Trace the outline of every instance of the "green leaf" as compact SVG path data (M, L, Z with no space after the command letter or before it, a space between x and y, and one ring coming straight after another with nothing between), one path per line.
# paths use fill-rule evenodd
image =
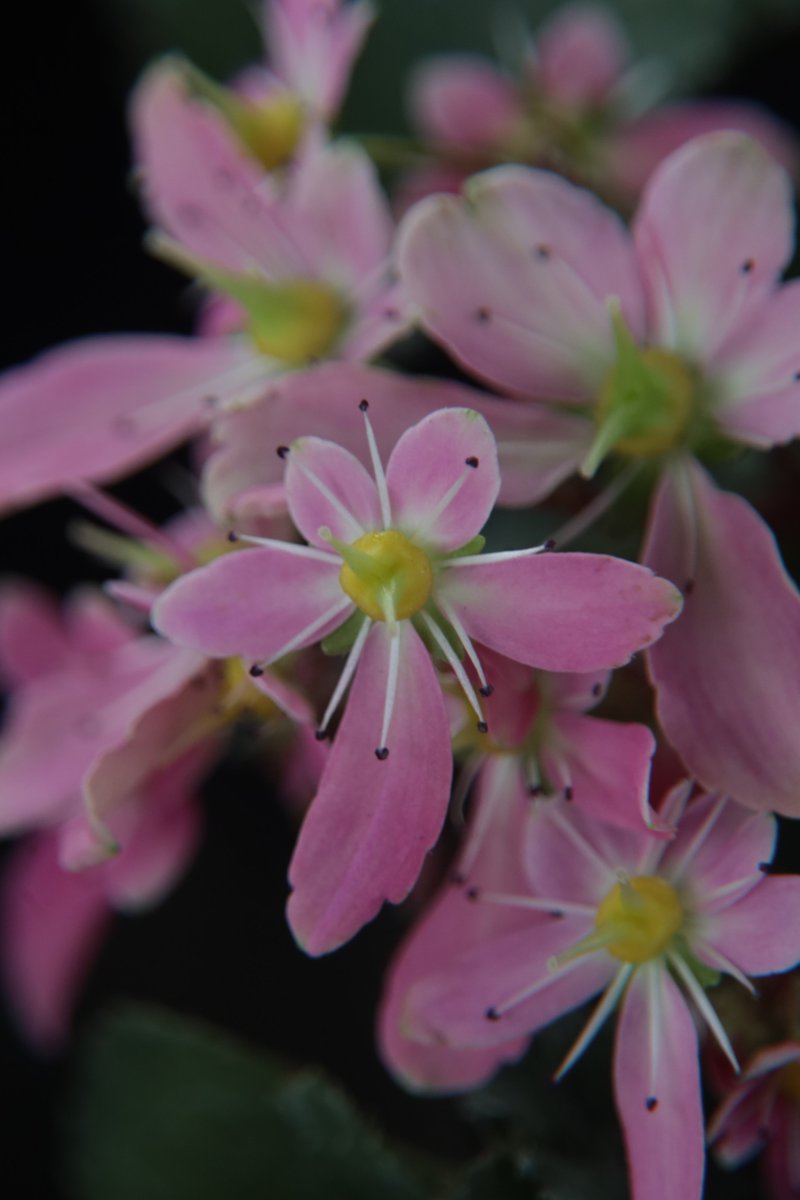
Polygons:
M315 1071L289 1072L272 1058L244 1047L213 1030L176 1017L147 1010L125 1010L105 1018L91 1037L72 1098L69 1141L76 1200L304 1200L321 1195L327 1200L423 1200L434 1194L433 1179L416 1164L412 1168L371 1129L344 1094Z

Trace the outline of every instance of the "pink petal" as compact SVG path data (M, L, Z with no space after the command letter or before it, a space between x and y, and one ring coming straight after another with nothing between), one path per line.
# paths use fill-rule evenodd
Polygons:
M725 434L734 440L764 448L800 436L800 359L795 335L800 324L800 283L795 282L782 287L767 299L745 328L737 329L720 350L714 370L714 376L718 397L715 407L715 418Z
M795 1200L800 1190L800 1155L797 1150L800 1145L800 1107L791 1101L779 1100L773 1111L769 1139L765 1150L763 1162L766 1185L773 1200Z
M48 674L71 662L71 653L57 606L47 593L35 585L26 581L6 583L0 592L0 668L5 685L12 687Z
M509 392L528 397L591 401L615 353L606 299L616 295L634 335L642 331L643 307L632 246L621 220L589 193L547 172L508 165L475 176L466 187L466 197L434 196L417 204L405 217L399 232L398 265L425 327L468 369Z
M636 248L647 292L653 340L700 364L710 363L734 325L742 325L756 313L791 256L793 241L791 185L786 174L757 142L739 133L722 132L695 139L664 161L649 181L634 226Z
M293 891L288 904L288 919L295 937L308 953L318 955L337 948L376 915L385 899L397 904L408 892L419 874L425 855L438 836L446 812L452 767L449 730L440 686L428 652L409 622L400 622L396 636L401 637L399 671L395 707L388 738L390 752L386 761L378 761L374 752L380 741L390 637L383 623L377 623L368 637L340 726L315 799L303 825L288 874Z
M701 1200L704 1170L704 1143L697 1042L693 1019L676 985L663 967L655 963L640 969L629 986L618 1025L614 1066L614 1084L616 1101L625 1136L632 1195L641 1200Z
M752 508L741 498L718 490L699 465L687 461L665 475L656 496L643 558L656 570L685 587L690 584L682 616L649 655L650 672L658 693L658 715L664 730L688 768L707 788L720 790L748 806L797 816L800 793L800 744L792 714L800 710L800 600L781 563L771 532Z
M138 629L122 616L117 606L110 602L105 594L98 592L96 588L84 585L67 596L64 606L64 621L75 661L84 661L89 658L98 659L113 655L137 641L139 634Z
M386 472L393 524L421 544L441 555L461 548L478 534L492 511L500 486L495 440L485 419L474 410L452 408L434 412L405 432L393 450ZM451 499L446 498L456 489Z
M708 1140L714 1143L714 1154L718 1161L728 1169L735 1169L759 1152L767 1140L768 1132L764 1125L765 1090L763 1083L744 1082L729 1095L714 1115L709 1125Z
M570 108L583 109L601 105L609 99L609 93L619 81L629 56L629 48L622 29L609 10L598 5L575 3L559 8L554 16L543 25L536 39L536 60L535 81L548 101Z
M160 631L179 644L193 646L212 656L235 655L265 663L281 653L286 645L305 631L309 631L293 648L297 649L318 642L346 619L352 609L339 584L340 559L332 554L323 558L320 551L276 542L268 547L244 550L223 557L177 580L162 595L153 608L153 622ZM325 620L325 614L333 609L338 599L343 600L343 606Z
M0 381L0 417L5 431L0 456L0 508L31 503L56 494L78 480L108 481L128 473L169 450L206 425L210 414L208 399L233 388L237 370L253 357L233 343L151 335L124 335L86 339L51 350L29 364L10 371Z
M441 573L437 586L456 609L470 637L509 657L545 670L576 672L621 665L637 650L657 640L663 626L674 619L680 607L680 597L673 586L632 563L606 556L577 553L536 554L525 552L498 561L474 559L461 564L457 560Z
M340 540L350 545L366 531L382 528L381 511L375 482L362 464L347 450L333 442L316 437L303 437L292 442L288 455L285 482L288 507L294 524L310 544L323 548L330 548L329 543L318 533L321 527L327 528ZM350 419L360 425L365 440L363 423L355 409Z
M430 1041L422 1043L407 1036L404 1013L408 991L471 945L480 943L484 938L528 924L531 915L523 909L470 901L463 885L448 881L397 952L384 986L384 997L378 1016L379 1049L385 1065L409 1089L424 1091L456 1091L475 1086L489 1078L501 1063L518 1058L528 1041L517 1039L484 1049L453 1049ZM482 769L477 783L476 807L467 836L468 843L482 830L481 810L489 808L491 819L469 872L469 881L485 888L512 892L526 889L519 850L519 835L529 816L529 800L522 787L521 775L512 757L493 756Z
M374 16L372 6L362 0L351 3L342 3L338 0L268 0L263 6L263 25L274 71L282 81L308 101L322 118L331 118L339 107L348 83L350 72Z
M703 100L698 102L680 103L666 105L644 115L621 127L614 136L608 169L614 182L614 188L632 201L636 199L652 173L661 161L692 139L715 131L735 130L757 139L771 156L789 170L797 170L798 152L795 136L775 115L755 104L723 100Z
M566 760L570 776L574 803L595 818L639 831L656 823L656 818L649 806L648 799L651 760L655 749L655 738L645 726L605 720L564 712L553 717L553 738L559 758ZM546 744L542 753L546 769L548 749Z
M800 961L800 876L775 876L766 878L735 904L703 918L700 934L714 949L719 950L747 975L760 976L788 970Z
M2 898L2 964L11 1005L21 1028L39 1050L50 1053L58 1049L67 1036L74 1002L111 919L111 911L98 876L74 876L59 867L54 836L40 835L19 847L7 869Z
M410 82L409 105L413 122L428 140L467 149L496 149L521 116L521 101L514 83L504 76L490 60L479 56L450 54L436 57L418 64L413 71Z

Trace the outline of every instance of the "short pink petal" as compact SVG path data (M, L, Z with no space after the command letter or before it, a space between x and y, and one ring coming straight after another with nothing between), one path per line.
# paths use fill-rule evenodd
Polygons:
M502 74L491 60L477 56L452 54L436 57L418 64L410 78L409 105L413 123L428 140L465 149L497 149L521 115L521 99L514 83Z
M428 652L409 622L400 622L396 636L401 639L396 703L388 737L389 755L384 761L377 760L388 666L389 636L383 623L377 623L368 637L342 720L317 795L305 820L288 873L293 890L288 903L288 919L295 937L307 952L316 956L337 948L377 914L384 901L400 902L414 884L428 850L438 837L447 807L452 766L449 729L440 686Z
M251 353L230 342L149 335L116 335L82 340L51 350L27 365L15 368L0 379L0 419L5 430L0 455L0 507L6 508L34 502L56 494L79 480L108 481L130 472L162 454L206 426L210 417L209 399L230 391L243 364L252 358Z
M106 594L89 585L84 585L69 594L64 605L64 620L74 657L83 661L115 655L125 647L137 641L140 631L131 621L125 618L116 605L110 602Z
M764 448L800 436L800 356L797 345L797 330L800 326L800 283L794 282L782 287L768 298L746 326L736 329L720 350L714 368L714 384L718 394L714 415L723 432L731 439Z
M353 604L337 609L337 600L348 601L339 584L340 559L332 554L323 559L318 551L300 554L301 547L275 542L268 547L248 549L223 557L177 580L160 597L153 609L153 622L160 631L179 644L195 647L212 656L234 655L265 662L281 654L286 645L304 633L293 649L316 643L345 620Z
M766 1097L763 1082L755 1083L747 1081L736 1087L714 1114L709 1124L707 1139L713 1146L715 1156L727 1169L735 1169L761 1150L767 1139L767 1130L764 1125L764 1106Z
M492 511L500 486L496 442L486 421L476 410L451 408L432 413L407 431L398 442L390 457L386 472L393 526L402 530L413 540L437 553L452 552L466 544L479 533Z
M616 296L635 335L642 330L643 306L632 246L621 220L592 195L548 172L508 165L475 176L465 187L465 198L438 196L422 201L406 214L399 232L398 263L412 301L417 306L423 325L467 368L512 394L550 399L590 401L614 356L607 297Z
M745 881L742 894L752 886L761 864L769 864L774 856L777 832L775 819L768 813L751 811L732 801L722 801L715 795L697 797L690 802L681 819L677 837L665 850L659 870L668 878L676 874L688 880L697 905L705 911L730 905L737 895L728 890L723 898L716 899L714 893L739 880Z
M634 226L637 253L648 296L652 340L702 365L711 362L730 331L757 312L791 255L793 243L792 196L789 178L756 141L735 132L713 133L685 145L661 164L649 181Z
M708 789L718 789L748 806L798 816L800 791L800 744L792 714L800 710L800 599L781 563L772 534L754 510L740 497L718 490L699 465L686 462L666 474L656 496L643 559L687 591L682 615L649 655L651 676L658 692L658 715L664 730L688 768Z
M2 897L2 965L10 1002L21 1028L39 1050L50 1053L58 1049L67 1036L75 999L108 927L111 911L99 877L75 876L60 869L54 836L47 834L34 837L17 849L6 871Z
M768 876L736 903L704 918L700 933L712 948L719 950L746 974L756 976L778 973L796 966L800 958L800 876Z
M618 1025L614 1066L614 1085L616 1101L625 1137L632 1196L640 1200L701 1200L704 1171L704 1144L697 1039L693 1020L685 1002L666 969L655 963L639 969L628 989Z
M543 25L535 40L536 58L535 81L548 101L570 108L582 109L602 105L620 79L629 57L629 48L621 26L607 8L587 3L572 3L558 9L555 16Z
M341 445L316 437L304 437L292 442L287 458L285 482L288 507L294 524L310 544L323 548L331 548L319 531L324 527L348 545L355 541L366 531L378 529L383 525L377 489L374 480L359 460ZM362 419L354 408L351 417L352 422L359 425L366 442Z
M798 162L796 135L773 114L755 104L723 100L704 100L662 106L622 126L614 135L608 168L615 189L631 202L636 199L654 170L662 160L692 139L715 131L730 130L746 134L758 140L770 155L790 171L796 170Z
M576 806L598 819L636 830L655 823L656 819L649 806L648 797L651 762L656 740L646 726L592 718L575 713L562 712L553 717L553 735L558 759L565 761L571 780L572 798ZM546 743L541 754L546 767L550 754Z
M545 670L579 672L623 664L634 652L658 639L664 625L674 619L680 608L680 598L674 586L632 563L602 555L521 552L516 556L497 561L454 563L442 571L437 587L455 607L470 637L509 657Z
M0 671L5 686L12 687L51 673L68 664L71 659L71 649L62 626L61 616L53 599L35 584L20 580L5 584L0 592Z
M405 1086L418 1091L459 1091L487 1080L502 1062L517 1059L527 1043L527 1038L481 1049L451 1048L432 1041L420 1042L406 1035L404 1010L408 993L418 981L435 972L469 946L502 931L526 925L531 917L524 909L472 901L464 883L446 882L397 952L384 986L384 996L378 1016L379 1049L385 1065ZM479 774L475 807L466 836L467 846L477 834L481 841L475 858L468 847L460 860L472 859L468 876L471 885L512 892L524 890L525 882L519 850L519 835L529 816L529 801L521 784L521 774L512 757L492 756ZM488 807L491 819L482 837L483 813Z
M800 1192L800 1116L800 1106L789 1100L779 1100L772 1113L770 1136L765 1149L763 1163L766 1184L772 1200L795 1200Z
M338 0L269 0L263 6L264 14L262 23L265 30L271 65L276 74L287 86L296 91L324 118L332 118L342 101L352 67L374 16L372 6L364 0L349 3Z
M594 910L617 883L620 869L634 875L644 849L653 844L653 835L640 829L635 831L596 819L570 802L559 798L550 798L537 802L532 820L529 824L523 849L529 886L539 895L549 900L583 904Z

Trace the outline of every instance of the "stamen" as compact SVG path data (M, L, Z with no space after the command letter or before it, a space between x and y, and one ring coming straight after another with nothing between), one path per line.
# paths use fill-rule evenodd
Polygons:
M376 757L381 761L385 760L389 755L388 736L396 697L399 661L399 634L395 628L395 632L389 632L390 640L387 680L382 725L379 745L375 751Z
M382 520L384 528L389 529L392 523L390 501L385 473L377 445L372 425L368 415L368 401L362 400L358 407L363 414L372 468L378 493Z
M741 890L749 890L763 879L763 874L760 870L755 872L712 890L697 899L695 906L698 911L705 911L722 899Z
M705 960L712 960L716 968L729 975L742 985L751 995L756 996L757 990L751 981L729 958L716 948L695 938L693 944L693 949L701 950Z
M553 550L555 546L553 539L549 539L541 545L518 551L506 551L494 552L486 554L467 555L453 559L452 565L457 566L503 562L513 559L535 555Z
M302 462L301 456L296 454L292 461L308 481L312 483L340 516L352 526L352 533L348 535L349 539L354 541L365 532L362 525L330 488L315 472Z
M626 465L585 507L556 530L554 538L561 549L578 538L609 510L633 481L642 469L642 463L634 460Z
M486 1013L487 1019L494 1020L499 1020L503 1015L519 1005L576 970L581 964L573 961L554 971L549 972L532 984L522 989L499 1004L491 1007Z
M711 808L708 814L690 841L684 852L670 871L671 880L676 882L681 879L712 831L727 802L724 796L718 798Z
M282 552L329 563L334 566L335 560L330 552L304 543L286 542L259 536L241 533L237 531L230 531L227 536L229 541L236 542L243 542L263 547L277 549Z
M478 677L480 685L479 689L482 696L487 697L491 695L493 690L487 679L474 646L459 617L449 601L443 597L437 597L437 603L439 607L461 643L468 658Z
M343 696L353 676L365 642L372 624L371 620L365 617L354 642L349 652L335 688L316 733L319 739L325 736L327 727Z
M648 1101L655 1098L658 1092L658 1082L660 1069L661 1043L660 1035L663 1021L662 1008L661 966L654 962L643 965L644 976L647 1000L649 1067L648 1092Z
M352 603L348 597L341 597L329 609L309 623L305 628L288 641L275 653L267 659L261 660L250 668L251 674L254 673L254 668L260 669L262 674L265 667L279 660L287 654L303 645L327 624L341 614L353 609Z
M634 969L633 964L625 964L616 973L578 1038L554 1075L554 1082L559 1082L589 1046L614 1008Z
M467 468L443 495L432 509L426 511L424 515L424 528L429 530L455 498L461 490L471 473L471 469ZM413 533L418 533L420 529L419 525ZM461 563L467 559L459 559Z
M736 1073L740 1073L740 1066L733 1048L716 1012L710 1002L706 994L693 973L683 960L678 955L669 954L669 962L680 977L691 997L719 1045L731 1064Z
M476 898L482 902L521 908L553 914L572 915L591 918L594 914L595 910L594 906L562 900L480 890Z
M482 732L488 731L479 699L465 670L448 640L436 623L424 610L421 615L429 631L436 642L454 673L470 705L478 718L479 728L483 726Z
M66 489L68 494L85 508L127 536L152 546L166 554L171 560L189 570L198 565L193 556L175 539L124 503L90 483L81 481L71 485Z
M564 818L558 807L553 806L547 809L547 818L556 823L559 828L591 862L612 877L615 873L613 868L581 833L576 828L574 822Z

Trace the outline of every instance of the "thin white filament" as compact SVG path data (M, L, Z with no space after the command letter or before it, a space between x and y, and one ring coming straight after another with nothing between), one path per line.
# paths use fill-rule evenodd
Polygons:
M476 897L477 901L552 913L560 913L585 917L593 917L596 912L596 907L575 902L553 899L503 893L487 892L479 890Z
M690 969L678 955L669 955L669 961L681 979L704 1020L737 1074L740 1072L740 1066L733 1048L716 1012L710 1002L705 992Z
M546 817L555 823L559 828L592 863L613 877L617 877L615 870L576 828L573 822L564 818L562 814L555 805L550 805L546 810Z
M352 678L359 660L363 647L372 624L371 620L365 617L357 636L349 652L333 693L320 723L318 731L320 734L324 733L344 694Z
M441 650L454 673L467 699L481 723L484 723L484 715L477 695L467 674L449 642L438 626L427 613L422 612L422 616L432 636Z
M339 560L337 555L333 552L310 546L306 544L289 542L236 532L231 535L233 541L246 543L273 549L300 557L325 562L335 566Z
M465 651L468 658L477 674L482 688L487 688L487 680L475 648L460 619L450 603L444 597L438 596L437 604L454 630Z
M725 797L720 797L711 807L709 812L676 864L671 868L670 877L674 881L681 879L712 831L727 801Z
M582 1055L599 1031L614 1008L634 969L633 964L625 964L616 973L578 1038L554 1075L554 1081L558 1082Z
M523 550L502 551L485 554L467 555L455 558L448 562L447 566L460 566L503 562L515 559L525 558L543 553L553 549L553 544L549 541L535 547L530 547Z
M298 469L317 489L346 522L350 523L353 528L351 532L355 531L355 537L359 537L365 532L362 525L330 488L316 473L295 457L293 461Z
M349 609L353 608L352 601L347 597L343 597L335 602L329 609L309 623L306 627L288 641L276 652L267 659L259 661L258 666L264 666L279 660L287 654L303 645L328 623L340 614L344 614Z
M386 477L374 434L372 425L365 407L363 414L368 445L373 473L378 493L379 501L384 529L390 529L392 523L390 502Z
M387 680L380 740L378 749L383 750L388 749L388 736L395 705L398 678L400 642L399 632L395 627L395 632L389 632L390 641Z

